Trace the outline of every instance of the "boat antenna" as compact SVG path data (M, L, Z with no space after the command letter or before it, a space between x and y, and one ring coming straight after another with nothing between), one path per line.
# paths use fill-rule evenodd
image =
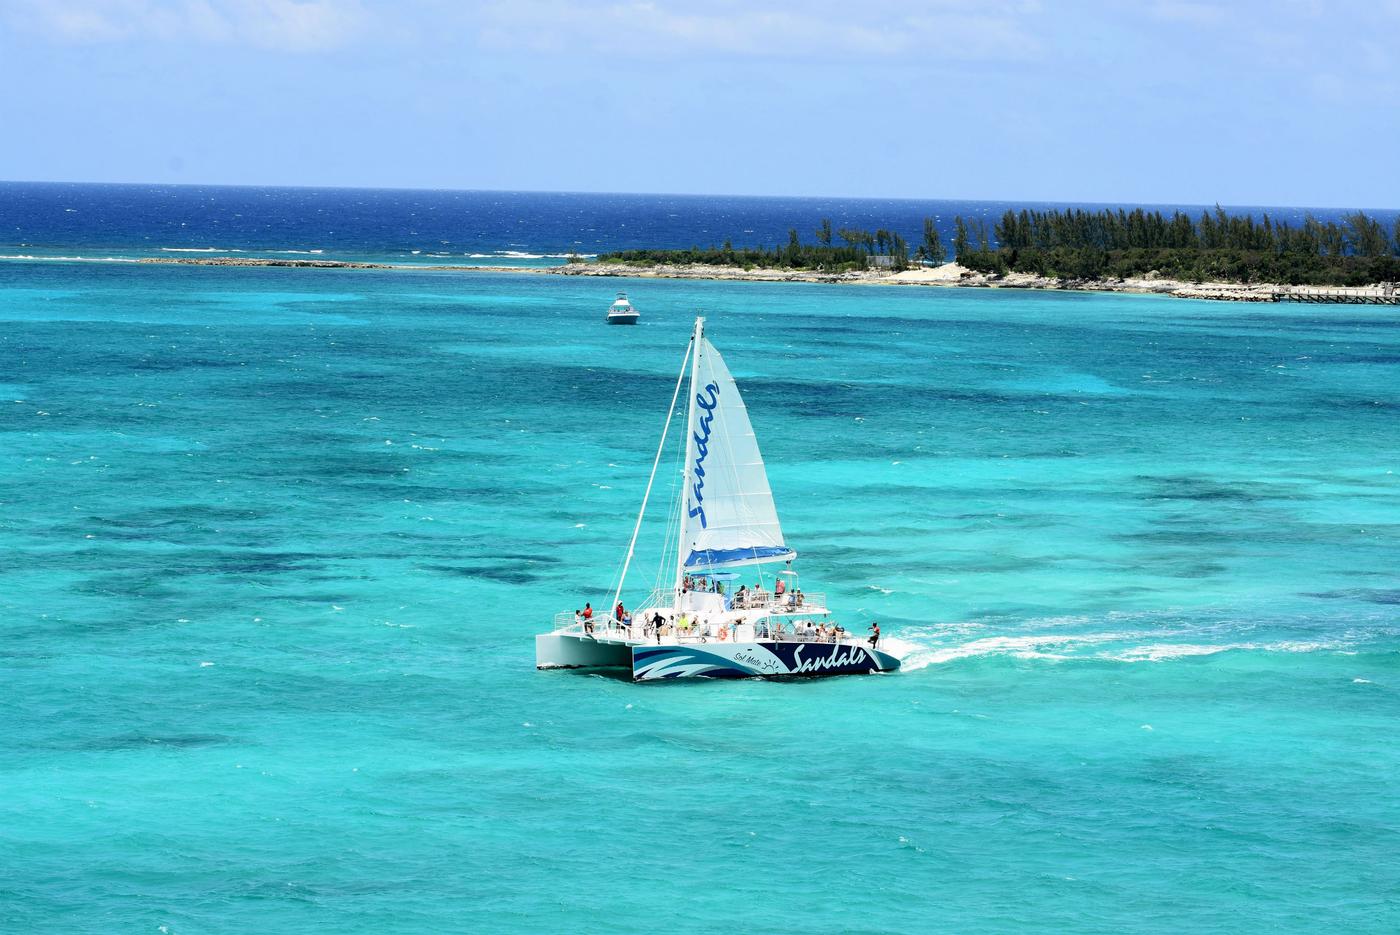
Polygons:
M667 436L675 411L681 387L685 377L687 364L694 348L693 340L687 346L668 411L663 430L632 536L630 541L621 573L619 577L612 607L609 612L620 603L623 588L643 520L658 467L664 451Z

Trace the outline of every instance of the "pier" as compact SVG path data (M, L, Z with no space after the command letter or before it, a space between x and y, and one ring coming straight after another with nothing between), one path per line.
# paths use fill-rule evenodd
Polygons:
M1332 288L1296 287L1271 292L1271 300L1275 302L1293 302L1326 304L1400 305L1400 291L1395 283L1387 283L1372 287L1336 287Z

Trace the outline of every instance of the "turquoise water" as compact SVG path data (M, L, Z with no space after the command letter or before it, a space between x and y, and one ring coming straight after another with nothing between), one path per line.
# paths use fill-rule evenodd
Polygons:
M0 868L0 930L69 932L556 932L1391 932L1400 926L1400 456L1400 323L1393 310L1195 303L1152 297L765 284L582 281L533 276L5 263L0 269ZM773 683L635 685L609 677L534 670L532 638L558 610L607 601L696 307L743 387L806 588L823 591L853 629L878 619L908 662L898 676ZM622 286L645 315L637 329L604 328L601 311ZM650 586L661 521L646 528L632 599Z

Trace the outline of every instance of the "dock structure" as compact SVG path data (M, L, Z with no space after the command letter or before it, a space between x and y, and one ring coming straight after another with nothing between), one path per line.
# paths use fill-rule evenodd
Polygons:
M1270 298L1275 302L1293 302L1326 304L1400 305L1400 290L1395 283L1384 283L1373 287L1340 287L1330 288L1308 287L1295 287L1273 291Z

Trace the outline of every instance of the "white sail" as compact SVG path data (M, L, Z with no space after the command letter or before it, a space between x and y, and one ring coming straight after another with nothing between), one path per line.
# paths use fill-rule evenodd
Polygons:
M795 553L785 545L761 455L740 393L723 359L710 342L702 337L694 364L682 516L681 559L683 570L690 571L795 558Z

